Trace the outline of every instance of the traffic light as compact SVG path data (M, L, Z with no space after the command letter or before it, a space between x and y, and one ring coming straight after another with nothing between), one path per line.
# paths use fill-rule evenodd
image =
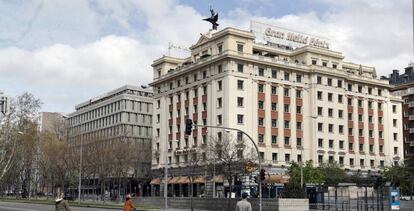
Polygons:
M186 119L185 126L185 134L187 135L191 135L193 125L193 121L190 119Z
M258 180L257 176L254 176L254 182L257 183L258 183L257 178Z
M266 172L265 169L261 169L260 172L260 177L261 181L264 181L265 180L265 176Z

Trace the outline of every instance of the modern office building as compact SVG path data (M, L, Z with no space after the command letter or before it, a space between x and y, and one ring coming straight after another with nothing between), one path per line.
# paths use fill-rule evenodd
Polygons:
M231 28L210 31L201 35L199 39L191 48L191 56L187 58L174 58L166 55L153 62L154 113L154 133L153 150L159 155L153 157L153 169L163 168L167 161L172 169L183 168L191 148L201 146L212 136L217 136L222 130L215 129L197 128L189 138L184 135L185 119L189 117L199 124L216 125L241 129L251 135L256 141L268 172L288 165L292 161L298 162L312 160L316 166L324 162L337 162L342 167L351 171L379 170L379 167L399 162L403 157L401 105L401 98L391 95L389 81L377 79L375 68L344 61L342 53L329 49L329 41L323 38L296 32L256 22L252 22L250 31Z
M389 81L393 86L391 87L391 91L394 95L401 96L403 100L402 111L401 115L403 120L402 124L403 124L404 155L405 159L414 155L414 72L413 67L414 69L414 65L412 62L405 70L404 74L400 75L398 70L393 70L393 73L388 77Z
M135 178L141 179L143 181L150 176L151 154L152 126L152 95L153 97L152 89L145 86L140 87L136 86L126 85L102 95L89 100L80 104L75 107L76 111L68 115L67 121L68 127L68 143L75 147L80 145L82 141L84 146L96 143L110 144L114 141L122 141L135 151L137 157L132 160L136 165L133 173Z
M4 93L0 91L0 118L1 118L8 112L10 104L10 98Z

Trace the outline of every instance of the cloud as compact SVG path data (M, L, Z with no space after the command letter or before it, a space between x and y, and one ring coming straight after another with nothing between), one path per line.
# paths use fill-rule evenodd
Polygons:
M6 43L7 47L0 48L0 88L13 95L22 90L29 90L43 99L45 110L70 111L80 102L125 84L148 84L152 79L152 61L167 53L168 42L190 47L198 38L200 33L208 31L210 24L201 20L204 16L193 8L176 0L163 0L141 1L124 0L116 1L105 0L88 2L80 0L75 0L69 5L63 1L44 1L38 15L26 37L20 43ZM328 37L331 41L333 50L342 52L348 61L375 66L379 75L387 75L392 69L405 67L412 57L411 19L410 2L406 0L386 1L352 0L346 1L318 0L325 10L298 12L281 16L273 16L263 17L253 9L237 8L220 13L220 29L229 26L248 30L252 19L307 33ZM25 14L21 17L12 14L15 8L0 7L0 11L10 15L5 26L0 29L3 39L25 30L24 25L33 15L35 6L43 1L39 1L25 5L20 13ZM6 44L0 40L0 46Z

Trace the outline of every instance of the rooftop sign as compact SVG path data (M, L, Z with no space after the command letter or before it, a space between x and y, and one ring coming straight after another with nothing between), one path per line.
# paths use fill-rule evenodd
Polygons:
M251 21L251 31L255 36L256 42L272 46L279 45L292 47L293 49L305 46L307 45L322 48L329 49L330 43L328 39L316 36L289 30L275 26L270 25L253 21Z

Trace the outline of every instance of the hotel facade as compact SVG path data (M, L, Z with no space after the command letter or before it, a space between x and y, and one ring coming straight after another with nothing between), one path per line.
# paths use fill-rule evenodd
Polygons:
M211 30L200 37L197 43L191 46L191 56L183 59L165 56L153 61L153 83L154 94L153 151L158 155L153 157L152 166L153 170L163 168L167 162L170 168L185 167L191 149L206 143L211 136L217 136L220 130L203 128L193 129L193 134L187 138L184 133L186 118L190 118L198 124L230 127L240 129L251 135L259 147L260 155L267 170L283 168L293 161L298 162L312 160L315 167L324 162L336 162L343 168L352 171L375 171L384 166L399 162L403 157L401 98L391 96L389 81L377 79L375 68L344 61L342 53L329 50L329 42L322 38L290 31L259 23L253 23L250 32L234 28L227 28L220 30Z

